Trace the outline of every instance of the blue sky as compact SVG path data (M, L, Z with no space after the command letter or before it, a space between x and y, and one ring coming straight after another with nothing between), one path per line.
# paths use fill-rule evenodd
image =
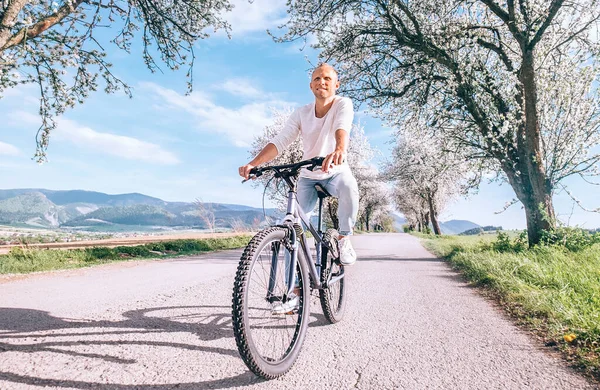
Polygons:
M285 0L256 0L251 5L245 0L235 0L236 8L227 17L233 27L232 40L220 33L197 44L193 95L185 96L186 86L185 71L152 73L145 68L141 56L110 49L107 57L114 65L113 71L134 88L132 100L121 93L107 95L102 92L93 93L84 104L67 111L59 120L58 128L51 137L47 163L39 165L31 159L35 150L35 134L39 125L37 92L34 86L8 90L0 101L0 115L3 119L0 131L0 188L44 188L58 190L78 189L98 191L112 194L138 192L170 201L191 201L196 200L261 206L262 191L248 184L242 185L236 168L249 160L248 146L269 122L272 108L296 107L314 99L308 87L310 62L315 61L316 53L307 49L300 51L301 44L277 44L265 32L266 28L275 28L285 17ZM494 214L515 196L508 185L484 184L477 195L456 201L442 215L441 220L466 219L484 225L501 225L505 228L525 228L525 218L519 204L500 214ZM600 215L586 212L574 207L566 194L558 194L555 200L557 212L565 222L586 227L600 227ZM360 114L360 120L372 145L381 150L384 157L388 155L392 130L382 126L378 120ZM598 187L586 185L576 179L566 183L588 208L600 207Z

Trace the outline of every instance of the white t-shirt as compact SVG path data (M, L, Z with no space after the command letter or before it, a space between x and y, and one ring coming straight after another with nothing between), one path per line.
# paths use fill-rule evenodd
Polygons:
M332 106L323 118L317 118L315 114L315 103L310 103L295 110L288 119L282 131L271 140L279 154L284 150L301 134L303 146L303 160L315 157L324 157L333 152L336 146L335 133L338 129L342 129L350 133L354 115L352 101L345 97L335 96ZM349 170L349 165L345 161L343 164L333 167L326 173L320 170L310 171L306 169L302 170L300 176L312 179L326 179L343 170Z

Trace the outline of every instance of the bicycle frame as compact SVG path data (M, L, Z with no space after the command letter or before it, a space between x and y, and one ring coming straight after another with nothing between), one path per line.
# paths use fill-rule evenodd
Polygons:
M295 287L295 283L293 283L295 270L297 265L297 261L306 261L309 271L311 282L311 287L315 289L321 289L326 288L344 278L344 272L334 278L323 283L320 278L321 268L321 257L323 246L329 244L323 242L322 221L322 206L323 200L320 196L319 199L318 230L312 225L309 218L301 209L297 200L296 183L284 175L284 179L290 187L288 194L288 198L286 215L281 226L288 228L290 234L289 236L291 245L290 248L291 259L285 261L287 290L286 293L289 297ZM271 265L269 287L268 289L269 295L273 295L274 283L277 272L279 246L278 248L273 248L273 256ZM316 252L316 261L311 261L312 258L306 236L303 232L306 229L311 232L315 240ZM300 233L296 229L296 225L301 227L300 222L306 227ZM301 247L303 260L298 258L299 246ZM298 245L298 234L300 234L300 245ZM334 248L327 248L331 250Z

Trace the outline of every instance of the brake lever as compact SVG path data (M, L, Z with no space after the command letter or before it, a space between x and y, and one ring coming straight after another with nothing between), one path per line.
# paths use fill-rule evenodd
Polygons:
M259 173L256 173L252 175L250 175L248 179L244 179L242 182L243 185L246 181L252 180L261 176L262 174L262 172L257 172Z

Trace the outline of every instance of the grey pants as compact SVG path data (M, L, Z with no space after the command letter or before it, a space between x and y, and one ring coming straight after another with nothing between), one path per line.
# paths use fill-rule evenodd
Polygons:
M358 186L355 178L349 170L344 170L327 179L319 180L310 179L302 177L298 180L297 187L297 198L301 209L307 215L312 212L318 199L318 195L314 187L318 183L322 185L330 194L338 198L338 207L339 233L344 236L351 235L356 221L359 207L359 197Z

